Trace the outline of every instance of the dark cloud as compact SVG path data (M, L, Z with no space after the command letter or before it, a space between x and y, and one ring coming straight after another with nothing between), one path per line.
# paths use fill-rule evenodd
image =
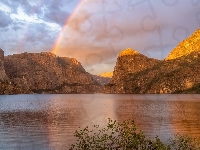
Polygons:
M9 26L12 22L12 20L9 15L2 11L0 11L0 27L3 28Z
M51 10L48 12L44 14L44 19L48 22L53 22L59 24L61 26L63 26L66 22L67 19L70 15L70 13L66 11L57 9L56 10L52 9L54 10Z

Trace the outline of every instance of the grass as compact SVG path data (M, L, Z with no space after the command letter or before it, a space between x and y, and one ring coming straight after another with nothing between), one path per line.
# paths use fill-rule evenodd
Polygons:
M94 130L89 130L89 126L85 128L75 132L75 137L77 138L77 142L74 144L72 144L70 150L200 150L200 143L196 139L192 139L185 135L182 135L178 134L173 138L169 139L169 143L167 144L162 142L159 137L156 136L155 139L151 140L145 136L143 132L141 131L137 131L137 130L136 126L134 122L135 121L127 120L121 123L117 123L116 121L112 121L111 119L108 119L108 123L106 127L102 128L99 127L99 125L94 125Z

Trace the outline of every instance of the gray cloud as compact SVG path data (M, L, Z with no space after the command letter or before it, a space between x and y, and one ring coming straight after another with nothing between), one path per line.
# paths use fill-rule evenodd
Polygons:
M67 19L70 15L70 13L66 11L57 9L55 10L50 10L49 12L45 13L44 18L45 20L49 22L53 22L57 23L61 26L63 26L65 24Z
M9 15L2 11L0 11L0 27L3 28L9 26L12 22L12 20Z

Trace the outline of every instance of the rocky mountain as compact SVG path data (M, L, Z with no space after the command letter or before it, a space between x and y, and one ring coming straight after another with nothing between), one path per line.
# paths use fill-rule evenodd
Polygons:
M16 85L12 84L5 71L4 66L4 52L1 48L0 51L0 94L14 94L27 92L30 93L30 91L24 90Z
M170 60L182 57L182 56L186 56L190 54L195 51L199 51L200 49L200 29L199 29L195 31L191 36L184 40L180 43L178 44L176 48L174 48L165 60Z
M145 56L133 50L129 49L123 51L119 54L112 79L109 84L105 85L103 91L105 93L165 93L200 93L200 34L200 30L197 30L188 38L180 43L169 55L166 59L162 60L156 60Z
M27 92L25 93L95 93L100 91L101 85L95 81L92 77L92 75L85 71L85 70L82 66L76 59L72 58L63 57L59 57L49 52L43 52L41 53L26 53L10 55L4 58L4 69L12 84L17 86Z
M4 67L4 52L1 48L0 51L0 82L4 82L8 81L8 78L5 72Z
M105 72L101 74L98 76L108 78L112 78L113 74L113 72Z
M99 75L92 75L94 80L95 80L102 85L105 85L109 83L111 79L110 77L102 77Z
M105 85L109 83L113 75L113 72L105 72L99 75L93 75L93 79L95 80L102 85Z

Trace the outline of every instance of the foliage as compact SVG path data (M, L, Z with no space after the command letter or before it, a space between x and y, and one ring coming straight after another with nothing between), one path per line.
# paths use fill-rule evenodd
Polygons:
M178 150L200 150L200 143L196 140L198 139L193 139L187 136L188 135L183 135L177 134L174 139L170 139L171 147L173 147L173 149Z
M100 130L98 125L93 126L100 132L96 133L92 130L90 131L87 127L82 130L78 131L75 132L75 135L78 139L77 143L72 145L71 150L75 149L88 150L92 150L96 149L101 150L122 149L130 150L134 149L138 150L142 150L146 149L151 150L168 150L169 148L170 147L162 143L160 139L157 137L153 140L147 139L143 133L144 132L136 132L136 127L133 121L128 120L121 123L118 123L109 119L108 122L109 120L107 127L101 129Z
M75 150L73 149L80 150L200 150L200 148L197 141L190 138L186 136L180 135L176 135L174 139L170 139L170 143L169 145L165 144L157 137L153 140L146 138L142 131L137 132L135 123L132 121L128 120L121 123L117 123L116 121L112 121L109 117L107 126L104 128L100 129L99 125L94 125L95 130L91 130L87 127L81 130L75 132L75 137L77 137L78 138L77 143L71 145L71 146L70 150Z

